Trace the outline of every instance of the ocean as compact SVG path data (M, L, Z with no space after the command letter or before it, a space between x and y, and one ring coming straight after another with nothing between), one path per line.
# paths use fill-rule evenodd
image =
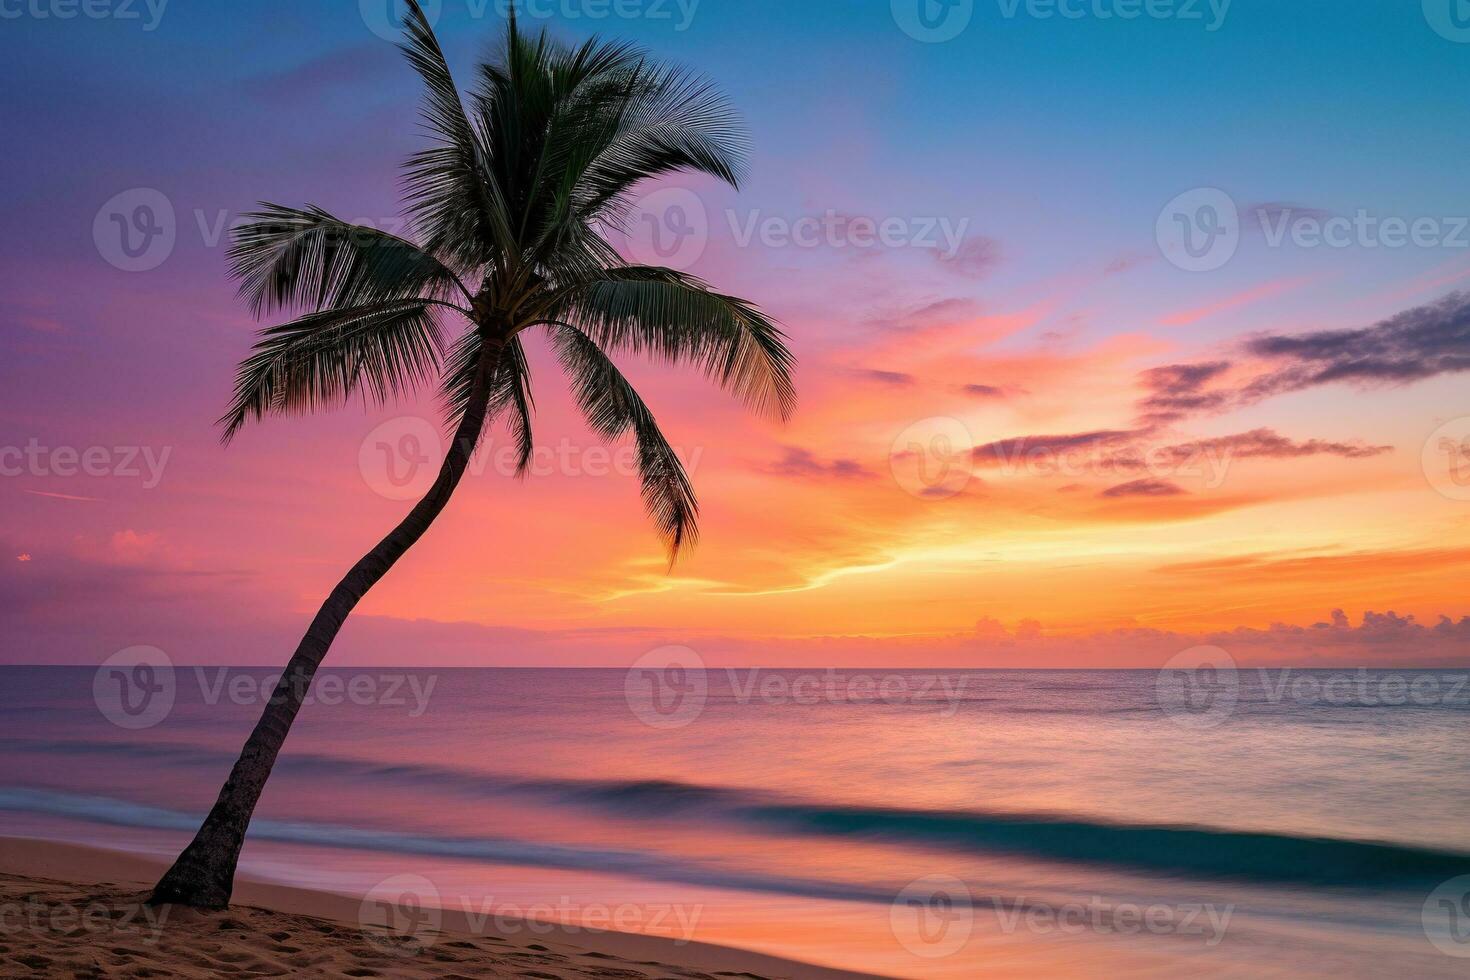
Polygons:
M522 917L738 946L810 962L897 977L1349 977L1470 975L1470 690L1464 671L1240 670L1178 680L1148 671L687 670L663 661L631 670L327 668L317 680L258 808L240 870L265 880L362 896L368 925L402 929L400 909L453 908L511 923ZM272 687L271 670L150 666L145 658L101 668L0 667L0 832L171 857L196 829Z

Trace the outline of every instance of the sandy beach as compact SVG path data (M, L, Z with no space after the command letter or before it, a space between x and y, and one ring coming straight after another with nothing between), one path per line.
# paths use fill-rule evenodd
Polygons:
M305 973L326 977L527 977L557 980L612 978L663 980L707 980L711 978L857 980L866 975L822 968L719 946L622 933L575 931L575 942L562 938L562 930L490 929L487 923L471 924L463 913L445 911L441 927L398 936L361 924L359 898L240 880L230 909L213 913L143 905L149 885L162 868L150 860L117 852L25 838L0 838L0 977L288 976Z

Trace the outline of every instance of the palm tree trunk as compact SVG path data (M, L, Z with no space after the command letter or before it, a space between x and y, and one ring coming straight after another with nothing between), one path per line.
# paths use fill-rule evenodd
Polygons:
M197 908L224 908L229 902L238 858L253 811L315 673L348 615L363 596L426 531L443 509L463 476L486 420L491 377L504 346L488 342L467 406L433 486L399 525L353 566L327 597L286 667L262 715L199 831L154 888L149 904L175 903Z

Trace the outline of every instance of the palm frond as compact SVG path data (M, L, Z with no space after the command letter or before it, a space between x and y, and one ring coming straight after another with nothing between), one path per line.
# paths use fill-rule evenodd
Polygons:
M632 432L637 448L642 498L646 508L669 551L671 564L683 548L697 541L697 503L691 483L680 460L664 436L649 409L623 375L592 339L578 330L566 325L551 325L553 345L571 381L573 392L592 430L612 441Z
M544 32L527 37L512 28L504 52L483 67L473 100L479 131L485 134L494 178L516 216L516 235L527 260L550 273L575 268L584 278L599 251L590 230L596 224L616 225L631 191L640 181L676 171L702 172L736 185L743 169L747 142L737 115L708 82L685 70L653 63L645 50L628 43L591 40L574 49L559 45Z
M428 304L418 300L399 300L309 314L289 323L264 329L252 353L239 366L231 407L219 421L224 428L223 439L227 444L247 421L271 414L303 413L343 402L357 390L377 403L410 390L436 373L442 346L441 330Z
M437 254L447 254L465 268L477 268L500 254L514 251L511 214L497 184L490 178L483 139L470 122L442 50L428 20L417 0L407 0L406 39L399 46L425 84L423 116L436 144L411 156L405 168L409 210L417 226L423 228L427 246Z
M603 349L641 353L677 364L694 364L756 411L787 419L795 407L795 391L791 376L795 362L780 328L748 301L717 293L695 277L658 267L630 266L605 270L601 279L564 287L549 319L571 323L584 331Z
M579 212L587 221L605 217L617 221L623 201L643 181L676 172L700 172L738 188L745 169L749 140L738 115L710 81L676 66L644 67L630 83L626 103L618 117L618 125L602 147L574 175L573 195Z
M455 274L437 258L405 239L370 227L348 223L313 205L301 209L263 202L259 210L245 215L254 220L235 229L229 254L233 274L240 282L240 292L257 316L274 309L293 307L314 309L347 308L409 298L441 298L464 288Z

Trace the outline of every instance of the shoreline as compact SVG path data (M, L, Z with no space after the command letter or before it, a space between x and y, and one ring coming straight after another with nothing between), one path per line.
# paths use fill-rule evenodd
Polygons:
M231 906L219 912L143 908L140 903L164 867L162 862L131 853L33 838L0 836L0 975L112 977L138 975L141 968L181 976L208 976L223 968L236 968L262 975L303 971L332 976L455 976L572 978L717 977L770 980L884 980L876 975L823 967L730 947L626 932L602 931L537 920L534 928L496 929L497 917L472 924L466 912L443 909L441 924L400 939L365 929L359 920L362 898L238 877Z

